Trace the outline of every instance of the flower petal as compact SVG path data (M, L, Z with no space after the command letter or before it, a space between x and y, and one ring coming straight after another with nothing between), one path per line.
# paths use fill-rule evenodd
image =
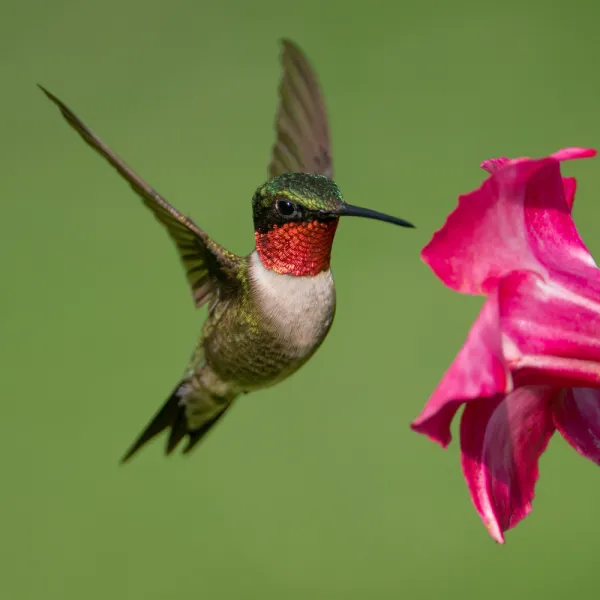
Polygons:
M547 281L532 273L514 272L502 279L498 288L499 317L503 340L504 357L513 375L516 386L543 382L562 387L573 387L600 384L600 295L594 300L552 281Z
M576 192L577 186L577 180L573 177L563 177L562 179L565 198L568 208L571 213L572 210Z
M510 379L503 357L498 315L497 295L493 294L486 301L477 319L471 329L465 343L425 406L418 418L411 424L411 429L428 437L445 447L451 442L450 424L461 403L478 398L493 397L499 393L504 393L511 384Z
M579 147L568 147L561 149L551 155L551 157L560 162L569 160L595 157L597 153L595 149Z
M563 188L566 202L571 213L577 186L576 179L573 177L562 177ZM480 167L485 170L490 174L494 172L505 165L510 159L504 157L500 157L495 159L489 159L481 163ZM590 154L587 156L592 156L595 154Z
M554 403L554 422L556 427L571 446L579 453L600 465L600 390L587 388L574 388L565 390L564 394Z
M462 416L460 433L462 469L475 507L492 537L499 543L504 543L503 532L513 527L531 511L535 484L538 478L538 461L555 430L549 404L555 392L551 387L520 387L508 396L468 403Z
M590 277L600 282L600 272L581 238L571 217L571 212L575 189L566 190L572 194L569 205L565 194L564 181L560 176L560 163L554 162L542 166L528 182L524 209L525 225L530 248L540 264L544 266L547 278L549 270L565 272L584 279Z
M573 177L562 177L563 188L566 202L571 213L577 186L576 179ZM495 159L489 159L481 163L480 167L491 174L506 164L510 159L504 157L500 157Z
M481 165L492 174L477 190L459 197L458 207L449 216L445 224L433 237L421 254L422 258L432 269L445 285L460 292L474 294L486 294L496 285L499 278L512 270L531 270L545 277L549 268L571 269L583 262L585 267L595 266L570 217L570 207L565 197L559 161L574 158L582 158L595 155L595 150L569 148L542 159L521 158L512 160L493 159ZM574 191L569 187L571 205Z
M495 159L489 159L481 163L480 167L485 170L490 174L497 170L506 164L510 159L504 157L500 157Z

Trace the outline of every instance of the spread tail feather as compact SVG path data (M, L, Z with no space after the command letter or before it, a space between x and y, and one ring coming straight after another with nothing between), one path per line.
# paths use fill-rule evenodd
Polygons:
M188 442L183 451L184 455L189 453L201 440L206 434L221 418L225 413L231 402L222 403L222 411L210 416L200 427L193 430L188 429L186 414L186 408L183 398L182 390L188 385L186 381L182 381L176 387L170 396L122 458L121 463L127 462L145 445L165 430L170 430L164 453L169 456L176 448L184 437L188 435Z

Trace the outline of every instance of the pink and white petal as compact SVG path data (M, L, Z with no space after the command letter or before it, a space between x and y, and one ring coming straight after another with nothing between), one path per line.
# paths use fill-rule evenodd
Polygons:
M586 288L586 280L591 277L596 283L596 287L600 292L600 271L580 236L571 216L572 205L574 200L575 180L569 181L565 190L565 179L560 177L560 164L553 161L539 169L531 178L527 186L526 198L524 206L525 225L530 246L539 263L545 266L548 271L553 270L569 274L580 279L584 283L580 287ZM567 200L567 192L570 196Z
M576 179L573 177L562 177L563 188L566 202L570 212L572 211L577 185ZM490 174L504 166L510 159L504 157L500 157L495 159L489 159L481 163L480 167L485 170Z
M548 386L519 388L508 395L489 400L469 403L463 412L460 431L462 468L473 503L490 534L498 543L504 543L504 532L513 527L531 512L535 485L538 478L538 461L555 430L550 405L556 391Z
M581 238L571 217L571 213L577 181L573 178L562 178L560 172L560 161L592 157L596 155L596 150L581 148L565 148L546 158L540 159L517 159L503 164L501 168L493 172L504 197L501 201L514 201L515 192L522 188L524 193L523 208L524 220L529 246L537 261L547 270L553 270L567 274L579 280L578 286L581 292L590 286L588 279L592 280L593 293L600 293L600 272ZM543 274L543 270L538 270L539 274Z
M489 398L506 392L511 383L510 375L503 359L501 338L498 319L497 295L493 294L486 300L478 317L471 329L465 343L426 404L420 415L411 425L411 429L426 436L445 447L451 442L450 425L461 403L481 398Z
M503 336L504 357L513 375L516 386L544 381L564 387L600 385L600 297L593 300L550 280L546 280L532 273L514 272L502 279L497 289L500 325Z
M497 284L497 280L512 270L529 270L547 276L547 261L554 269L566 259L575 264L583 263L589 267L593 263L572 222L560 172L560 160L592 156L596 151L583 149L566 149L549 157L538 159L522 158L513 160L495 159L481 164L492 174L477 190L459 197L458 207L449 215L446 222L421 252L422 259L448 287L463 293L486 294Z
M588 388L572 388L566 390L554 404L553 409L554 422L557 429L574 449L583 456L600 465L600 390Z

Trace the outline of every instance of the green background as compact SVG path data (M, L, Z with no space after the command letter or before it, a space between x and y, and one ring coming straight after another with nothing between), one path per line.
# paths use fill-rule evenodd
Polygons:
M408 428L461 345L482 301L446 290L419 260L419 251L455 204L457 195L477 187L484 177L478 163L492 156L544 155L566 145L600 146L599 8L597 2L386 2L135 0L13 2L0 7L1 309L0 455L2 459L0 530L0 597L8 599L161 599L184 598L345 599L559 598L580 593L594 597L597 579L600 473L556 435L543 458L533 513L498 546L492 541L473 509L460 471L458 443L445 452ZM174 249L165 234L125 184L67 126L34 84L39 81L59 96L145 178L223 244L242 254L252 247L250 196L266 177L279 75L279 37L295 39L314 63L325 90L332 126L337 179L348 201L411 219L419 229L406 231L370 221L350 220L341 224L332 256L339 296L336 322L324 346L304 369L280 386L245 397L191 457L163 458L161 440L124 468L118 458L180 377L205 315L194 311ZM575 217L591 250L599 256L600 162L591 160L567 164L563 172L580 178Z

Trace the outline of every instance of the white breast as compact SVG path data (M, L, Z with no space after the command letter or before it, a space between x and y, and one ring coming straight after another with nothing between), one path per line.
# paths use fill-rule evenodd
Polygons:
M264 315L274 326L280 337L288 347L297 349L299 355L308 354L326 334L332 322L335 310L335 287L330 269L317 275L300 277L278 274L264 267L256 251L250 257L250 276L253 290Z

